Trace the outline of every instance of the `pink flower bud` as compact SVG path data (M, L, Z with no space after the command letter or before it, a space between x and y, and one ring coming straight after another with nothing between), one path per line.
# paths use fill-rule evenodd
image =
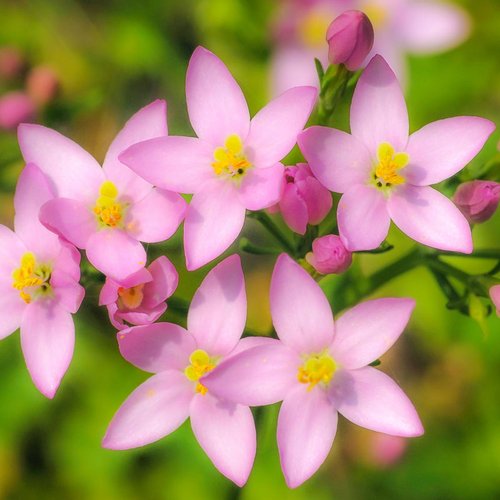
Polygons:
M403 437L389 435L377 433L373 433L370 445L371 457L375 465L383 468L392 466L400 460L404 454L407 448L407 440Z
M374 42L374 32L373 27L368 17L362 12L354 10L350 10L343 13L335 19L329 26L326 37L329 47L329 60L331 64L344 64L351 72L359 69L371 50Z
M16 48L12 47L2 47L0 50L0 78L8 80L12 79L18 76L21 72L23 68L24 63L23 58L21 54Z
M500 317L500 285L493 285L489 290L490 297L493 303L496 308L497 315Z
M286 223L292 230L300 234L304 234L307 228L307 224L317 225L323 220L330 210L332 206L332 198L330 193L313 175L308 165L304 163L300 163L295 166L287 167L284 172L286 182L282 197L279 203L279 208Z
M55 72L51 68L44 66L38 66L33 68L27 77L26 84L26 88L28 93L35 102L39 105L44 105L54 99L59 89L59 80Z
M347 270L350 266L352 262L352 254L347 250L339 236L335 235L327 235L314 240L312 244L312 253L307 253L306 258L307 262L314 267L317 272L321 274L339 274Z
M0 128L10 130L14 129L22 122L30 121L35 116L35 105L26 93L18 91L7 93L0 98Z
M453 198L454 202L468 220L472 223L479 223L487 221L493 215L496 210L500 200L500 184L492 181L475 180L461 184L458 188Z

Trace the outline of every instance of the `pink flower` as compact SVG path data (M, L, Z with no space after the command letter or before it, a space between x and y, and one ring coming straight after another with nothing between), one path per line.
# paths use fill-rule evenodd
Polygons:
M42 207L40 215L41 221L49 228L79 248L85 249L89 260L96 268L111 278L120 281L143 268L146 262L146 253L140 242L152 243L166 240L175 232L183 218L186 204L178 194L155 188L118 161L118 155L132 144L152 137L167 136L166 102L158 100L138 111L127 123L112 143L101 168L95 159L74 142L55 131L38 125L20 125L18 133L20 147L26 162L35 162L50 179L56 188L58 197Z
M363 12L353 10L346 11L332 21L327 31L326 37L329 48L329 52L328 57L331 64L344 64L350 71L354 71L360 68L372 48L374 40L374 36L373 27L369 19Z
M174 293L178 283L178 274L174 266L166 256L160 256L148 266L131 275L120 283L108 277L100 293L99 305L106 305L111 323L119 330L127 329L129 325L145 325L153 323L164 313L167 308L166 300Z
M74 247L60 242L59 238L40 224L38 214L40 207L54 196L45 175L34 165L29 164L24 169L19 178L14 200L15 208L14 232L4 226L0 226L0 285L1 291L0 312L2 319L0 326L0 338L4 338L20 328L21 344L27 367L35 385L48 399L53 397L72 359L74 344L74 326L72 316L79 308L85 292L78 283L80 276L79 264L80 256Z
M346 248L342 241L341 237L336 235L327 235L316 239L312 243L312 251L305 256L307 261L319 274L339 274L345 272L350 266L352 262L352 254Z
M497 315L500 317L500 285L495 285L491 287L489 291L490 297L493 303L496 308Z
M460 185L455 193L453 200L457 206L470 223L480 223L489 220L495 212L498 206L500 199L500 184L492 181L474 180L475 181L466 182Z
M285 187L281 198L279 202L279 209L287 225L294 231L300 234L305 234L308 224L317 225L324 219L329 212L332 206L332 198L330 193L313 175L308 165L304 163L300 163L295 166L286 167L284 171Z
M155 441L173 432L189 417L195 437L219 471L240 486L246 482L252 467L256 446L255 426L249 407L225 401L213 395L200 381L201 377L224 359L252 346L259 345L270 339L240 338L245 325L246 315L246 298L243 274L239 257L233 254L210 271L194 295L188 314L187 330L172 323L159 323L147 326L136 327L118 334L119 347L124 358L141 369L155 374L133 392L123 404L114 417L103 440L103 447L119 450L139 447Z
M406 326L414 306L412 299L379 299L362 303L345 313L334 323L329 303L319 286L304 269L284 254L278 258L271 282L271 309L274 325L281 342L254 347L224 362L200 381L212 394L237 403L252 406L268 405L283 400L278 420L278 443L282 467L288 487L297 487L314 474L326 458L332 445L337 427L337 412L358 425L380 432L401 436L417 436L423 433L421 422L411 402L395 382L382 372L367 365L376 359L391 347Z
M194 195L186 213L184 229L184 246L188 270L194 270L216 258L228 248L241 231L245 218L245 210L258 210L269 207L279 200L283 186L283 166L278 162L291 150L313 107L317 93L314 88L304 87L291 89L267 105L251 121L245 99L240 88L220 59L204 48L198 46L190 60L186 78L186 95L190 121L198 137L162 137L131 146L119 159L150 182L162 188Z
M322 184L333 192L344 193L339 203L337 216L339 229L348 250L367 250L377 248L387 235L391 219L403 232L420 243L440 249L468 253L472 252L472 239L469 224L453 203L443 195L429 186L456 174L479 152L495 127L493 123L483 118L462 116L432 122L409 136L408 116L405 101L396 77L382 57L376 55L364 71L355 90L351 107L351 134L325 127L310 127L299 136L298 143L314 174Z
M28 95L20 91L14 91L5 94L0 97L0 129L13 130L22 122L31 120L34 118L36 111L34 103Z

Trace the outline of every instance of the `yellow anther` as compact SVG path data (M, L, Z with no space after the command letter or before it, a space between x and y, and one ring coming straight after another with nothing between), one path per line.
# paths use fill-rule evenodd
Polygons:
M312 389L319 383L326 385L330 383L336 370L336 364L332 357L326 352L321 354L309 356L298 370L297 378L300 383L308 384L308 390Z
M141 284L130 288L126 288L120 287L118 290L118 306L120 310L131 309L137 309L142 303L144 296L143 289L145 284Z
M19 268L15 269L12 273L13 282L12 283L13 288L19 291L20 296L23 301L28 304L32 301L31 293L46 293L50 291L50 285L48 284L51 274L51 268L46 265L37 265L35 255L31 252L26 252L21 258L21 264Z
M117 201L118 194L118 190L114 183L108 180L101 185L99 192L99 196L96 201L93 211L97 217L99 224L105 227L113 228L123 223L124 208L123 204Z
M240 137L235 134L228 136L223 147L219 147L214 150L214 162L212 162L212 166L216 174L220 176L226 176L232 178L239 179L245 174L246 170L252 166L244 154L243 149L243 144Z
M216 364L214 360L209 356L207 352L201 349L197 349L189 356L190 365L185 368L184 373L188 379L193 382L198 382L195 388L197 393L206 394L208 389L200 383L199 379L207 373L214 369Z
M111 198L113 199L117 197L118 195L118 190L114 183L108 180L101 185L99 192L100 195L107 198Z
M377 158L378 162L375 167L373 174L373 181L377 187L384 188L405 183L405 178L397 172L409 163L409 154L402 152L396 152L390 143L381 143L378 148L377 153Z

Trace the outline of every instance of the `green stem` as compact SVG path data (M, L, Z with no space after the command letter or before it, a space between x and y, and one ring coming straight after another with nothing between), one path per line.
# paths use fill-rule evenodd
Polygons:
M469 284L471 276L467 273L436 258L436 256L429 256L426 258L426 262L429 267L447 276L451 276L455 278L465 284Z
M268 230L268 231L281 245L289 254L295 255L296 251L288 239L278 226L274 222L269 216L268 214L262 211L257 211L255 212L249 212L248 216L260 222L264 228Z
M438 255L445 256L461 257L470 258L498 259L500 259L500 249L479 249L470 254L465 254L453 252L446 252L440 251Z
M240 239L239 246L241 250L247 253L258 255L275 255L279 254L282 250L272 247L264 247L256 245L246 238L244 237Z

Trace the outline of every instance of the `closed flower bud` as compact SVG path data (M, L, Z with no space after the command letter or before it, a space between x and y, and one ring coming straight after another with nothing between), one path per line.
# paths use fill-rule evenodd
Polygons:
M362 12L354 10L350 10L343 13L334 20L329 26L326 37L329 47L329 60L331 64L344 64L348 70L353 71L359 69L371 50L374 42L374 32L373 27L368 17Z
M321 274L338 274L342 273L348 269L352 262L352 254L347 250L339 236L335 235L327 235L314 240L312 244L312 251L306 255L306 259L309 264L313 266L316 271Z
M14 130L21 122L31 121L35 114L35 106L31 99L23 92L16 91L7 93L0 98L0 129Z
M461 184L458 188L454 196L454 202L468 220L472 223L479 223L487 221L493 215L496 210L500 200L500 184L492 181L475 180Z
M279 208L286 223L292 230L300 234L304 234L307 228L307 224L317 225L323 220L330 210L332 206L332 198L330 193L313 175L308 165L303 162L294 166L286 168L284 173L286 182L282 198L279 203Z

